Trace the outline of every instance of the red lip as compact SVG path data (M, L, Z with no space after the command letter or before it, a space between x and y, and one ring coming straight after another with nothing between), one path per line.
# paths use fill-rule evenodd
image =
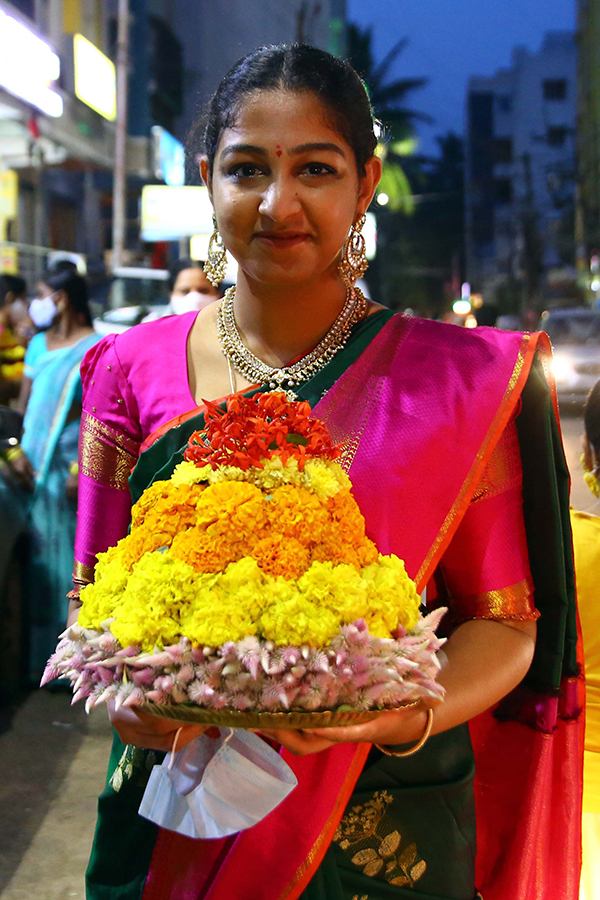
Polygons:
M258 239L265 244L274 248L285 249L295 246L309 239L309 235L305 233L267 232L254 233L254 238Z

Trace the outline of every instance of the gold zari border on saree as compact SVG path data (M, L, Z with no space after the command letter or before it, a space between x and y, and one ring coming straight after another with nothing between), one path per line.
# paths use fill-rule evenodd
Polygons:
M531 581L527 578L515 584L503 588L460 597L456 604L459 620L479 618L500 619L510 619L524 621L534 621L540 616L533 604L533 587Z
M83 413L81 421L80 454L80 470L82 474L105 486L120 490L128 490L128 479L137 458L137 444L92 416L88 413Z

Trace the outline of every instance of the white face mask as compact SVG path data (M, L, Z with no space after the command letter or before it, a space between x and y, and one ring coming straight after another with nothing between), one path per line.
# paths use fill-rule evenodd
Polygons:
M52 296L47 296L42 298L36 298L31 301L29 308L29 314L35 326L42 329L47 328L53 323L57 313L57 308L54 300Z
M202 734L182 750L166 756L162 765L153 767L138 813L162 827L195 838L213 839L227 836L249 828L267 816L297 785L297 778L285 761L267 744L255 734L237 728L225 739L222 733L217 741Z
M199 311L217 299L217 297L211 294L203 294L197 291L191 291L184 295L171 294L170 301L170 305L172 310L175 315L179 315L193 311Z

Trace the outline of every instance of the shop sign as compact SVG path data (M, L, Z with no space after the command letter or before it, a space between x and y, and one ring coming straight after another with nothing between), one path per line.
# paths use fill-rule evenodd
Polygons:
M181 186L185 184L185 152L183 144L161 126L151 126L153 157L153 167L156 177L163 180L170 186Z
M142 188L141 211L141 239L147 242L176 240L198 234L210 234L212 230L212 205L209 198L207 188L203 186L184 186L174 187L166 185L147 185Z
M0 273L17 275L19 274L18 257L18 253L16 248L12 246L9 246L0 242Z
M0 216L9 219L13 219L17 217L18 213L18 176L15 170L7 169L5 170L0 170Z
M75 34L73 39L74 57L75 95L83 102L107 120L115 121L117 112L116 85L116 71L114 63L92 43L80 34Z
M63 112L63 100L59 93L53 89L53 83L57 81L60 73L60 61L58 56L46 42L39 37L19 20L0 9L0 86L15 96L30 104L49 116L60 117Z

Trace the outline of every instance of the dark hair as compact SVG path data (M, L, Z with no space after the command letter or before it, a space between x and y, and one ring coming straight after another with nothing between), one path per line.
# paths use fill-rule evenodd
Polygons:
M70 305L74 313L78 315L85 325L92 326L92 320L89 305L88 289L84 278L71 268L63 268L62 270L52 271L43 278L43 282L54 291L65 291Z
M303 44L282 44L260 48L248 54L237 62L222 79L204 114L192 128L188 147L195 158L199 148L207 155L211 174L222 131L233 124L243 99L255 91L283 90L314 93L328 110L332 125L354 152L359 176L365 175L365 162L372 157L377 144L372 110L365 85L355 70L347 63L322 50Z
M4 303L7 295L10 292L19 297L26 295L27 289L26 282L22 277L9 274L0 275L0 305Z
M191 268L196 268L203 269L203 263L197 260L193 260L190 258L180 258L172 263L169 267L169 289L172 291L178 276L184 270Z
M68 259L58 259L47 269L47 274L55 274L61 272L71 271L77 273L78 271L76 263Z
M589 442L596 454L600 459L600 381L598 381L591 390L587 398L584 411L584 421L585 431Z

